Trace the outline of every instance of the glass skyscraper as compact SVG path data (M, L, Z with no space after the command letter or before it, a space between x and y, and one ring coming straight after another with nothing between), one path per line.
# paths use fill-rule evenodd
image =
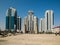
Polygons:
M17 12L15 8L10 7L7 11L6 14L6 30L9 31L13 31L11 32L16 31L17 27Z
M17 30L21 31L21 19L18 15L17 20Z

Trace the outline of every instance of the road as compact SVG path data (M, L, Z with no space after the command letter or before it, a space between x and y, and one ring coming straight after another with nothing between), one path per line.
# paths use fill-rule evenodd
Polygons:
M0 45L60 45L60 36L56 36L53 34L22 34L14 36L3 37L5 38L0 38Z

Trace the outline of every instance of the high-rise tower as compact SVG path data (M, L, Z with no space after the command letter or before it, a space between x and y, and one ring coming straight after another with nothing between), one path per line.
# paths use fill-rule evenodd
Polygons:
M40 21L40 32L45 32L45 18L41 18Z
M38 31L38 19L35 15L34 17L34 31L37 35Z
M28 21L29 27L29 31L33 31L34 29L34 14L32 10L29 10L28 13Z
M28 16L24 18L24 27L25 33L37 33L38 27L38 23L37 25L38 21L38 18L35 16L34 18L34 12L31 10L28 11Z
M21 31L21 17L18 16L17 19L17 31Z
M24 32L27 33L30 31L28 30L29 28L28 23L28 19L27 15L24 19Z
M10 32L11 30L11 32L16 31L17 27L17 12L15 8L10 7L7 11L6 14L6 30Z
M54 24L54 14L52 10L47 10L45 13L45 31L47 32L51 32L52 29Z

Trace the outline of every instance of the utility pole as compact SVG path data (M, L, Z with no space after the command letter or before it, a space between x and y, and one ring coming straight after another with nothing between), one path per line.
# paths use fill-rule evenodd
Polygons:
M60 24L59 26L59 36L60 34Z
M0 35L1 33L1 26L0 28Z
M0 30L1 32L1 28L0 26Z

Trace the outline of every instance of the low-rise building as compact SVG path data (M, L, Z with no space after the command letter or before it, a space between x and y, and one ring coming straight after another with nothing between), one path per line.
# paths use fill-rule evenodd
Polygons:
M60 26L57 26L53 28L52 31L54 33L59 33L60 31Z

